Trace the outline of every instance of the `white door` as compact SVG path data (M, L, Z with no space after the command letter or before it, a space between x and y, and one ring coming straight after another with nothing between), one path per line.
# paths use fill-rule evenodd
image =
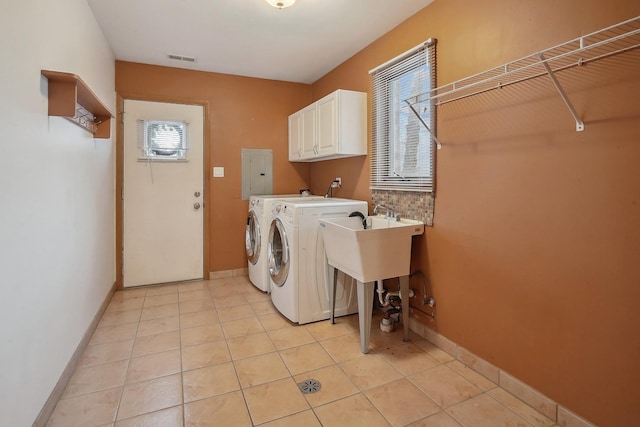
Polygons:
M199 279L203 278L203 106L124 100L124 188L123 192L124 222L123 286L127 287Z

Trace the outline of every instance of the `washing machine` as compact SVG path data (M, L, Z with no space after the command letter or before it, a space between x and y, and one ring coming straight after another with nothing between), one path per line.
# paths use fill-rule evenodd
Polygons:
M268 278L267 245L268 233L272 212L272 205L276 200L319 199L323 199L323 196L292 194L284 194L282 195L251 195L249 199L249 204L245 238L245 244L248 263L248 273L250 281L257 288L265 292L270 292L270 283Z
M269 275L272 302L279 312L293 322L303 324L330 318L331 300L331 282L333 275L333 268L328 264L318 218L345 217L356 211L366 216L368 212L367 202L347 199L327 198L319 200L276 201L273 205L273 217L269 229L268 253ZM356 281L339 271L336 298L336 317L358 312Z

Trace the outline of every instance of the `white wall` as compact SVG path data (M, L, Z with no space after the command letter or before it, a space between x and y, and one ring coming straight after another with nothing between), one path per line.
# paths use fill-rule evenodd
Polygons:
M21 0L3 2L0 18L0 223L0 409L0 425L24 426L31 425L46 401L114 281L114 179L115 139L93 139L89 133L62 118L47 116L47 80L40 75L41 69L71 72L80 76L113 112L115 108L114 82L115 70L114 57L85 0Z

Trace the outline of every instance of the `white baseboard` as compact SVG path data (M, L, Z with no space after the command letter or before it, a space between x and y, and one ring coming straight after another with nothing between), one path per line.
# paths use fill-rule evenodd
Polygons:
M488 379L558 424L563 427L598 427L552 400L534 388L465 349L454 342L441 335L426 325L414 318L410 318L409 326L411 330L434 345L452 356L471 369Z
M116 289L116 284L115 282L105 297L72 356L46 402L31 427L44 427L49 419L56 405L63 393L80 360L98 324Z
M244 276L248 276L248 268L240 268L242 269L224 270L211 272L209 277L211 280L216 279L233 277Z

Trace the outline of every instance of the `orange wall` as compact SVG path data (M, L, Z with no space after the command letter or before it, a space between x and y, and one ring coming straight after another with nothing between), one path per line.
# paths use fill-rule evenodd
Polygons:
M587 129L579 134L568 111L547 80L537 80L438 108L438 134L445 147L438 152L435 225L414 241L413 267L426 273L437 304L437 320L432 326L441 334L529 384L576 413L601 426L633 426L640 420L640 270L638 262L640 249L640 51L605 60L560 75ZM339 88L369 91L369 70L431 37L438 39L438 84L445 84L639 15L640 3L636 0L580 0L550 1L482 0L438 0L313 84L313 100ZM342 175L345 184L339 196L370 199L367 159L355 158L311 164L311 190L322 193L333 177Z
M138 98L175 100L184 102L203 101L208 103L209 125L206 135L210 150L210 166L225 166L225 178L213 178L210 169L205 177L210 181L209 228L210 232L209 265L211 271L217 271L246 268L247 264L244 245L244 234L248 204L241 196L241 148L268 148L273 150L274 193L297 193L300 189L309 188L309 164L288 162L288 115L311 103L311 89L309 85L250 78L116 61L116 90L120 95Z

